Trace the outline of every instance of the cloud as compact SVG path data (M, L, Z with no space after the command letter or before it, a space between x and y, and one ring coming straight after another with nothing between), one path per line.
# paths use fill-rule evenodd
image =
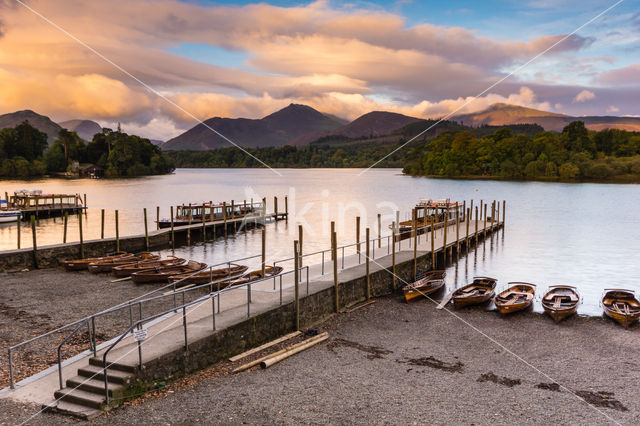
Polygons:
M608 112L606 113L617 113L621 110L619 108L613 105L609 106L606 111Z
M639 63L602 73L597 79L598 83L608 86L640 86L640 63Z
M574 97L573 102L577 102L579 103L589 101L587 100L592 100L596 98L596 95L591 91L585 89L580 92Z

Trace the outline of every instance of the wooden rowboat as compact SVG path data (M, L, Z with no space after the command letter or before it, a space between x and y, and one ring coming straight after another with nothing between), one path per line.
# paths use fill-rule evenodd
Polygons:
M177 266L185 263L185 258L178 258L174 256L170 256L168 259L160 260L145 260L119 266L112 267L112 273L115 277L122 278L131 276L133 273L138 272L152 270L158 267Z
M521 282L510 282L508 288L497 295L494 301L497 308L502 315L519 311L527 308L532 305L535 295L536 286L533 284Z
M181 274L190 273L194 273L207 267L206 263L194 261L189 261L188 263L181 265L177 265L161 267L157 267L151 270L148 270L136 272L131 275L132 281L138 284L143 283L168 283L171 276Z
M474 277L474 281L472 283L458 289L453 293L452 298L456 309L471 305L480 304L489 301L495 294L494 289L498 279L487 277Z
M123 257L127 257L134 256L130 253L122 252L118 252L107 256L90 258L70 260L66 260L62 262L64 266L67 271L77 271L84 270L88 269L89 263L105 260L118 258Z
M246 272L249 267L244 265L231 264L231 266L225 268L210 270L203 270L195 274L183 274L175 275L170 278L170 282L181 281L181 284L194 284L199 285L221 280L227 278L234 278L239 276Z
M248 273L235 280L229 282L228 285L229 286L239 285L251 282L256 281L263 278L280 274L283 270L283 268L279 266L274 267L272 266L266 266L264 276L261 270L255 270Z
M566 285L558 285L556 286L551 286L543 298L542 303L544 310L558 323L562 320L574 314L577 310L580 301L580 297L575 287Z
M602 301L605 314L619 323L626 329L640 317L640 302L636 297L634 291L621 289L606 289Z
M148 261L157 260L161 257L148 252L144 252L139 255L124 256L116 258L100 260L101 261L91 262L88 266L88 270L93 273L107 272L111 272L114 267L119 266L131 264L140 261Z
M403 287L404 296L407 303L412 300L419 297L428 295L436 292L443 288L445 283L444 279L446 275L445 270L429 271L424 277L414 282Z

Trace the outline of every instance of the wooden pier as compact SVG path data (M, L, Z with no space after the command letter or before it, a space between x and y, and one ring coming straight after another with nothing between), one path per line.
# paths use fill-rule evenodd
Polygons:
M7 202L4 208L10 210L20 210L22 214L22 221L29 221L31 216L38 218L59 217L69 214L76 214L82 212L86 209L86 193L83 198L78 194L43 194L39 192L17 192L10 196L5 192L5 198Z

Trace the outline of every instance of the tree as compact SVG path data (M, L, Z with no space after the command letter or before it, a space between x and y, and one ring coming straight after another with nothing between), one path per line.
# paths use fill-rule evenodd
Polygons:
M561 178L564 179L574 179L579 175L580 169L572 163L568 162L561 165L558 171Z

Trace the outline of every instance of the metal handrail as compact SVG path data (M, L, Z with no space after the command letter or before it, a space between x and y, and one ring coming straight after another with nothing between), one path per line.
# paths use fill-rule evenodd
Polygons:
M182 310L183 322L185 341L185 350L188 349L187 330L188 324L186 320L186 308L203 302L207 299L213 299L216 297L220 298L220 295L226 292L236 290L246 286L249 294L251 286L280 276L295 272L296 271L289 271L284 273L262 278L257 280L234 286L229 286L215 292L211 292L207 295L169 310L141 319L130 325L128 329L115 340L105 351L103 357L103 373L104 379L106 404L109 404L108 373L108 367L114 363L107 365L107 357L110 351L116 347L124 338L136 328L139 328L145 323L169 314L178 310ZM139 364L139 368L142 369L142 344L138 340ZM215 331L215 308L213 314L213 326ZM299 269L307 269L307 289L308 287L308 266ZM183 290L184 291L192 290L192 288ZM205 284L199 287L209 286ZM250 297L247 304L250 305Z

